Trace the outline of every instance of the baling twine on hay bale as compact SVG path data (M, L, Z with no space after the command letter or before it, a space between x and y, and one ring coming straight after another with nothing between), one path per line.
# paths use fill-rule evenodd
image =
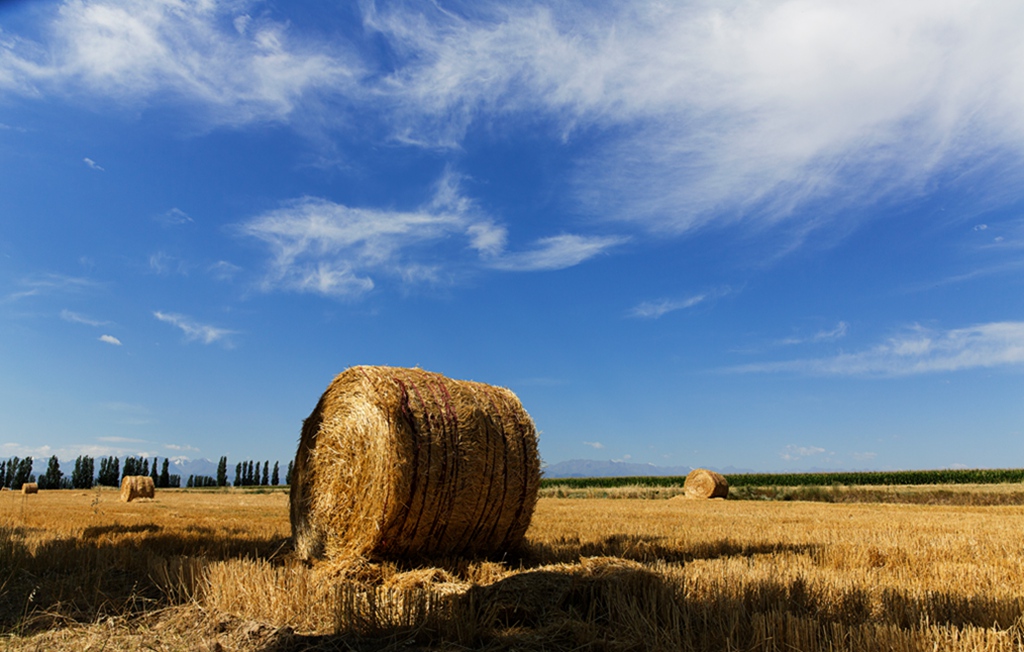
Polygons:
M38 483L22 483L21 490L22 494L37 494L39 491Z
M703 499L714 498L727 498L729 485L724 476L708 469L695 469L688 474L685 480L683 489L686 497Z
M130 502L135 499L144 498L152 499L155 494L155 489L154 482L151 476L143 475L137 475L135 476L125 476L122 480L120 494L120 499L125 502Z
M470 381L460 381L419 369L357 365L336 376L304 423L292 475L290 515L296 554L305 559L362 556L427 556L495 553L513 548L521 542L535 507L540 478L536 428L514 393L507 389Z

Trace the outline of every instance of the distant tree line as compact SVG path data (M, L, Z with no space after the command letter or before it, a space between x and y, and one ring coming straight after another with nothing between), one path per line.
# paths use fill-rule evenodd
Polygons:
M36 476L32 473L33 457L27 457L23 459L17 457L13 457L5 461L0 461L0 487L5 487L19 491L24 483L32 482L36 482Z
M37 477L33 472L33 457L14 457L0 461L0 486L18 490L24 483L38 482L40 489L53 489L64 488L87 489L96 485L118 487L125 476L146 475L152 477L156 488L181 487L181 475L170 473L169 458L164 458L161 465L158 456L151 459L139 456L121 459L115 456L101 457L96 460L91 456L83 455L76 458L71 474L67 477L62 471L57 456L51 456L46 471ZM280 484L279 464L276 460L271 470L268 460L262 463L249 460L237 464L233 486L267 486ZM203 475L190 475L185 487L228 487L228 464L226 456L221 456L215 477ZM284 484L290 484L293 464L289 461Z
M236 464L234 482L234 486L238 487L245 486L276 486L280 484L280 471L279 462L275 461L271 472L269 461L264 461L261 466L259 461L248 460ZM289 460L284 484L290 484L293 463ZM222 458L225 464L227 458Z

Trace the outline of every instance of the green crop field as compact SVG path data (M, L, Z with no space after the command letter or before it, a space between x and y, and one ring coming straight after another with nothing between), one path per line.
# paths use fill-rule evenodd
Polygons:
M1024 482L1024 469L950 469L944 470L860 472L814 473L744 474L726 475L730 487L787 487L853 485L876 486L964 484L999 484ZM668 487L683 485L685 476L645 476L640 477L588 478L543 478L541 488L561 487L576 488L608 488L628 486Z

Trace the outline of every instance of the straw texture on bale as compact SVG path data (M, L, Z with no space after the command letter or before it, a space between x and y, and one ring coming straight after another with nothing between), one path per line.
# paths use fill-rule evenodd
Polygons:
M144 498L153 499L155 492L154 482L151 476L141 475L135 476L125 476L122 480L120 494L120 499L125 502L130 502L135 499Z
M22 483L21 490L23 494L37 494L39 490L37 483L33 483Z
M729 489L728 482L721 474L705 469L695 469L688 474L684 483L684 492L687 497L704 499L713 498L727 498Z
M477 382L455 380L420 369L371 366L352 367L335 378L303 425L292 477L290 515L296 554L305 559L362 556L423 556L489 554L514 548L521 542L534 511L540 479L540 463L535 426L513 391Z

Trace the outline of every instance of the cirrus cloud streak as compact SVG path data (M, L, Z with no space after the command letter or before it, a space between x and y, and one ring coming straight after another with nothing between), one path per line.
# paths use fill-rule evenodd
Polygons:
M485 268L515 272L548 271L575 266L627 241L625 237L570 234L541 238L522 251L507 251L508 230L486 215L458 191L458 179L450 173L440 178L434 196L424 205L411 210L391 210L348 206L319 197L306 197L286 202L279 208L261 214L236 227L239 234L263 241L270 248L271 259L261 286L264 291L285 290L351 298L366 294L376 287L375 277L388 276L405 283L438 283L460 270Z
M889 338L883 343L863 351L826 357L744 365L731 368L727 371L742 373L772 373L787 372L818 376L896 377L987 368L1024 366L1024 322L1007 322L980 324L964 328L941 331L915 326L905 333Z
M210 344L218 342L230 347L230 337L238 332L200 323L184 315L173 313L166 313L159 311L154 311L153 316L162 321L178 328L184 333L188 341L198 341L204 344Z

